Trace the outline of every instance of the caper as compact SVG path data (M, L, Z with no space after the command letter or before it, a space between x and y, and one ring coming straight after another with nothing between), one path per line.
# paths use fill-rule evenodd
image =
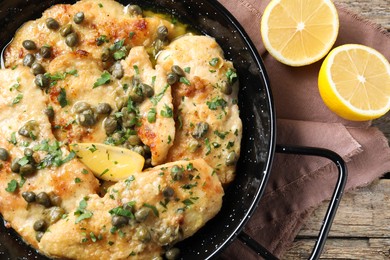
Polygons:
M124 96L119 96L115 98L115 100L116 104L115 104L117 109L120 110L126 105L127 105L128 101L128 97Z
M31 69L32 72L35 76L39 74L44 74L45 72L45 70L43 66L39 63L36 62L32 64Z
M84 112L79 114L78 116L78 120L80 125L86 127L93 126L96 122L96 120L93 114L89 113L86 111Z
M77 33L71 32L73 33L68 34L65 39L65 43L70 47L73 47L77 45L79 41L79 38Z
M33 155L34 151L30 148L25 148L24 153L25 156L27 157L31 157Z
M229 153L226 159L225 164L228 166L234 165L236 163L237 159L236 153L233 151Z
M111 137L115 143L117 143L121 142L121 141L123 137L123 133L119 132L115 132Z
M121 111L123 115L122 118L122 126L126 128L130 128L136 125L137 121L137 116L135 112L128 112L126 107L123 107Z
M50 78L48 77L44 74L39 74L37 75L36 76L34 81L35 83L35 85L42 89L44 89L50 86Z
M193 153L196 152L197 149L201 147L201 144L196 140L190 140L188 144L188 147L189 151Z
M54 18L47 18L46 21L46 25L48 29L54 30L58 29L60 25L59 24Z
M138 228L136 232L136 236L138 239L139 240L143 242L149 242L151 240L151 236L149 231L145 226L142 226L138 227Z
M73 28L71 24L68 24L64 26L60 29L60 35L64 37L72 33L73 32Z
M159 39L156 39L153 44L154 49L153 51L153 55L156 56L160 50L162 50L164 46L164 41Z
M167 188L164 188L163 192L163 196L167 198L173 197L175 193L176 192L172 189L174 188L169 187L165 187Z
M73 18L73 21L77 24L79 24L83 22L85 17L83 12L79 12L75 14Z
M107 136L111 134L117 129L118 123L115 117L114 116L110 116L105 119L103 125Z
M4 148L0 148L0 160L5 161L7 161L9 159L9 155L8 151Z
M165 40L167 38L168 34L168 28L166 26L162 25L163 26L159 26L157 29L157 38L161 40Z
M30 203L35 202L36 198L36 196L34 192L30 191L26 191L22 193L22 196L26 202Z
M110 57L110 52L108 48L103 48L101 56L101 59L104 63L104 61L108 61Z
M209 129L209 124L206 122L201 122L197 123L193 132L192 131L192 135L195 139L199 139L205 136L207 133Z
M110 105L111 104L105 103L99 103L96 109L96 112L99 114L108 114L110 113L112 109Z
M133 212L133 207L130 202L130 204L128 203L126 203L122 205L123 209L129 211Z
M76 102L73 107L73 111L78 114L91 109L91 105L89 103L85 102Z
M165 252L165 256L167 260L174 260L179 258L180 254L180 249L178 248L171 248Z
M22 42L22 46L27 50L35 50L37 47L34 41L30 40L25 40Z
M26 122L24 126L21 127L18 131L18 132L20 135L34 139L38 136L39 132L39 127L38 123L34 120L29 120L31 121Z
M44 232L40 231L39 230L36 234L36 239L39 243L40 242L44 234Z
M171 67L171 71L179 76L184 76L185 74L183 70L180 66L176 65L174 65Z
M128 7L128 12L131 16L142 15L142 8L141 10L140 6L136 5L131 5L129 6Z
M128 139L127 140L128 143L132 146L140 145L141 144L141 140L138 135L134 134L136 135L130 135Z
M36 168L31 164L26 164L22 166L21 165L19 172L21 175L26 176L30 175L35 172Z
M141 208L134 213L134 216L135 218L138 222L142 222L146 220L149 215L149 214L151 210L151 209L147 207L143 207Z
M221 92L224 94L229 95L231 94L233 90L232 85L227 82L228 81L223 81L220 86Z
M36 58L35 57L33 54L29 53L28 54L27 53L23 59L23 65L29 67L31 67L33 63L34 63Z
M145 160L143 169L146 169L152 167L152 163L151 158L146 158Z
M45 231L47 226L44 220L42 219L38 219L40 220L35 221L33 225L33 229L36 231Z
M143 95L146 97L152 97L154 94L154 90L150 85L143 83L141 83L140 86L142 90Z
M15 173L19 173L20 169L19 158L14 158L11 163L11 171Z
M44 110L44 114L48 116L49 120L52 120L53 119L55 114L53 108L51 107L46 108Z
M51 57L51 53L52 53L51 47L47 46L44 46L40 48L39 53L41 57L45 58L49 58Z
M171 72L167 74L167 83L170 85L172 85L176 83L179 79L178 75L175 73Z
M142 91L142 87L141 89L140 85L134 85L131 89L129 95L129 96L134 102L141 103L144 99L144 97Z
M118 62L120 61L116 62L112 65L110 69L111 73L114 78L121 79L124 75L124 71L122 66L120 62Z
M58 206L60 206L62 202L62 200L60 196L55 194L55 193L52 192L48 194L50 199L51 205Z
M46 207L47 208L49 208L51 205L51 203L49 195L45 192L41 192L36 195L36 202Z
M131 150L143 156L145 155L145 150L144 152L143 146L134 146Z
M178 181L182 179L184 174L183 175L184 170L183 167L180 167L176 165L174 165L171 169L171 176L174 181Z
M143 148L145 152L145 154L150 156L151 155L151 151L149 146L147 145L143 145Z
M112 215L111 223L113 226L118 227L118 228L123 226L127 224L128 222L128 218L123 216L114 215L113 217Z
M161 245L166 245L170 244L176 240L179 236L178 236L177 232L171 230L173 229L169 228L168 228L165 233L162 234L159 238L159 240L158 240Z
M52 208L48 209L48 219L51 225L52 224L56 222L61 219L61 217L65 214L65 210L63 208L56 206L54 207L50 207Z

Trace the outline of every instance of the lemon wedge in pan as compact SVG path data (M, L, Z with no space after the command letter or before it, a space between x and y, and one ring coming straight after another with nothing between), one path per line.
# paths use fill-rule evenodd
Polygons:
M135 152L125 148L112 146L99 143L78 143L71 145L71 149L76 153L80 161L88 167L94 174L97 178L108 181L117 181L125 179L137 172L141 172L143 168L145 160L143 156Z

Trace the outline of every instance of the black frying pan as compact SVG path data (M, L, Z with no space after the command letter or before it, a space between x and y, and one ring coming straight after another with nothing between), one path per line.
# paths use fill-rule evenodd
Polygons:
M320 255L338 205L346 180L346 169L342 159L336 154L330 151L316 148L306 148L275 146L275 115L269 81L263 64L255 48L247 35L239 24L226 9L215 0L134 0L132 1L118 1L124 4L138 4L143 7L156 9L171 14L192 25L199 31L215 38L224 50L226 58L232 61L238 73L240 82L239 102L240 112L244 127L243 131L242 152L237 168L237 177L231 186L227 189L221 212L204 227L192 237L178 244L183 259L207 259L216 257L237 237L260 255L269 259L276 258L241 230L254 211L263 192L270 173L274 152L294 153L327 157L335 162L339 170L339 178L327 213L311 258L316 259ZM42 12L53 4L62 3L72 3L76 1L56 0L47 1L33 0L0 0L0 46L2 50L11 39L17 29L26 21L40 17ZM0 230L0 258L47 259L23 243L14 231L6 229L2 224Z

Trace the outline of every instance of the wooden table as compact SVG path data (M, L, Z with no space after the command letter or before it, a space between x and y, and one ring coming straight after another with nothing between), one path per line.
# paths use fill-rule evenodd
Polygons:
M346 193L343 198L332 226L329 236L320 259L390 259L390 175L388 172L384 177L368 186ZM316 210L307 223L300 232L292 247L286 254L284 259L307 259L311 251L328 204L325 202L321 207ZM363 17L367 18L381 25L390 31L390 0L336 0L333 2L345 5L351 10ZM381 119L375 121L374 125L378 127L385 133L386 137L390 140L390 112Z

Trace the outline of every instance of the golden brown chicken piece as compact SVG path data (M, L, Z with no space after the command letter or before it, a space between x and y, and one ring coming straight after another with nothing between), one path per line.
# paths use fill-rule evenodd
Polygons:
M22 68L0 70L0 128L0 147L8 151L9 157L5 162L1 161L0 174L0 212L10 227L14 228L23 238L28 243L37 248L36 232L33 228L35 222L44 218L48 223L65 213L72 212L77 205L78 201L88 194L95 193L98 187L98 181L69 151L54 138L48 118L44 112L48 104L48 99L39 88L34 85L34 78L27 68ZM52 196L51 202L44 206L36 201L28 204L22 196L23 192L33 192L38 196L42 191Z
M234 178L235 168L237 160L240 154L240 145L242 134L242 123L239 117L239 109L237 105L238 82L236 73L231 62L225 60L221 48L213 38L206 36L195 36L190 35L181 37L174 41L163 51L158 56L157 64L163 67L166 71L170 71L172 66L176 65L183 69L185 73L181 78L172 88L176 117L177 130L173 145L168 153L168 162L183 159L204 158L209 165L214 168L222 183L228 185Z
M50 228L50 232L46 232L39 244L41 250L51 256L75 259L125 259L130 256L135 259L152 259L159 256L164 252L162 246L169 246L192 235L219 211L222 204L223 190L217 176L212 174L214 170L206 164L203 159L189 161L181 161L159 166L144 172L135 174L125 181L121 181L110 187L106 195L102 199L96 195L89 195L80 202L79 208L65 218L60 220ZM87 218L81 217L87 213Z

